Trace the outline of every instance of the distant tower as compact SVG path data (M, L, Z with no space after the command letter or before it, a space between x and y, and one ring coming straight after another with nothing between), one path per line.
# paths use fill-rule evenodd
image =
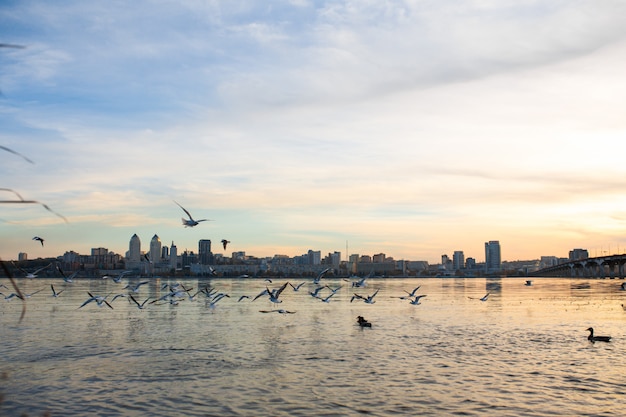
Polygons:
M155 234L152 239L150 243L150 251L149 258L152 263L156 263L159 262L161 255L161 246L162 248L161 242L159 237Z
M454 251L453 256L453 267L455 271L459 270L464 269L465 265L464 251Z
M131 237L129 245L129 253L128 260L131 262L140 262L141 256L141 242L137 234L135 234Z
M487 273L494 272L499 272L501 268L501 250L500 246L499 241L490 241L485 243L485 267Z
M177 248L175 245L173 241L172 240L172 244L170 248L170 255L169 253L170 259L169 258L170 263L170 269L174 269L174 271L177 267Z
M211 240L207 239L201 239L198 243L198 260L200 264L205 265L209 265L213 263L213 255L211 249Z

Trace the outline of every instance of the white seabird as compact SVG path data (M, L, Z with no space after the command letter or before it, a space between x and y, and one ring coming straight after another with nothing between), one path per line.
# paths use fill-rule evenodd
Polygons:
M209 221L211 220L207 219L194 220L190 213L182 206L178 203L174 201L187 215L190 219L181 218L182 222L182 224L186 227L193 227L204 221Z

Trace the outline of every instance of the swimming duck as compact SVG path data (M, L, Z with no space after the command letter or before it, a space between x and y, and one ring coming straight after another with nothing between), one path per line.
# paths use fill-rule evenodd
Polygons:
M592 342L600 341L603 342L610 342L611 336L594 336L594 328L590 327L586 330L590 332L589 337L588 335L588 340Z
M360 327L372 327L372 324L365 319L361 316L357 316L357 321Z

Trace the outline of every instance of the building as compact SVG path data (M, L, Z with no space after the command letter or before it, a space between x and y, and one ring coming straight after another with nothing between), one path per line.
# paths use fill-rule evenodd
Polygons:
M199 263L203 265L208 265L213 264L213 255L211 249L211 240L207 239L201 239L198 243L198 255Z
M490 241L485 243L485 265L486 273L500 272L501 268L501 249L499 241Z
M571 261L585 259L589 258L588 250L584 249L574 249L569 252L569 260Z
M476 269L476 262L475 258L469 257L468 257L465 262L465 265L466 269L471 270Z
M18 254L18 261L24 261L28 260L28 256L27 253L21 252L19 253Z
M550 267L555 266L559 264L559 258L555 256L541 256L539 266L541 269ZM571 253L570 251L570 255L571 257Z
M454 251L453 256L453 267L454 271L458 271L459 270L464 269L465 265L464 251Z
M135 263L139 263L141 260L141 242L139 237L135 234L130 238L129 246L128 261Z
M372 259L374 263L384 263L386 258L386 256L384 253L381 253L373 255Z
M169 261L170 269L176 270L177 268L177 248L174 243L173 240L172 242L169 253Z
M159 236L155 234L151 240L150 244L150 248L149 257L150 262L154 264L159 262L161 258L161 254L162 246Z
M320 265L321 263L321 251L318 251L308 250L307 257L308 255L308 264L311 265Z

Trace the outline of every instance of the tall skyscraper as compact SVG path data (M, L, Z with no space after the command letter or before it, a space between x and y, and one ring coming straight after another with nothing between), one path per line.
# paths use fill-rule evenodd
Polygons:
M500 246L499 241L490 241L485 243L485 267L487 273L496 272L500 271L501 267L501 250Z
M128 260L131 262L140 262L141 256L141 243L140 238L136 235L138 234L134 234L131 238L129 244L129 251Z
M161 257L161 251L162 245L159 237L155 234L152 239L150 243L150 252L149 256L150 262L155 263L159 262Z
M170 269L174 269L174 271L177 267L177 248L175 245L173 241L172 242L169 253L169 257Z
M198 245L198 253L199 263L203 265L209 265L213 263L213 255L211 251L211 240L207 239L200 239Z
M458 270L464 269L465 265L464 251L454 251L453 256L453 268L456 272Z

